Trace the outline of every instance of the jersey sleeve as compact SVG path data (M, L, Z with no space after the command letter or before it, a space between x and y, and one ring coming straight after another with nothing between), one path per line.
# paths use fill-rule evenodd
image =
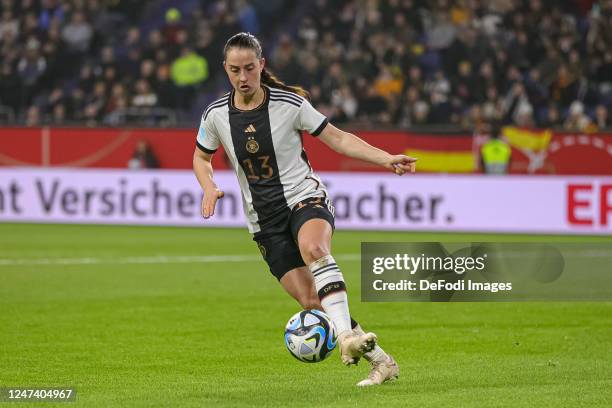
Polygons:
M196 146L201 150L205 152L210 154L215 153L219 146L220 146L220 142L214 126L212 122L212 115L209 115L205 118L203 117L200 124L196 140Z
M298 122L298 126L300 130L304 130L308 132L315 137L319 135L323 130L329 122L326 116L322 114L313 107L308 100L304 100L300 106Z

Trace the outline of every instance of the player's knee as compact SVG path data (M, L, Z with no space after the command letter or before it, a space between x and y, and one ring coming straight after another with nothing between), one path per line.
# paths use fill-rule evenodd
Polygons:
M301 251L305 261L308 263L313 262L325 256L329 255L329 249L326 244L320 242L312 241L308 241L300 244Z

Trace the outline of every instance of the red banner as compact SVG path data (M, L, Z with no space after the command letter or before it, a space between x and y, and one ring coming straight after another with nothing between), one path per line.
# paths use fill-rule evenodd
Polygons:
M44 166L67 167L126 168L139 140L148 140L163 169L185 169L191 167L196 130L186 129L35 128L2 128L0 132L0 166ZM503 134L512 147L510 173L521 174L612 175L612 134L559 134L548 131L505 128ZM422 172L471 173L480 171L478 151L486 137L471 134L453 135L428 134L399 131L357 131L358 135L371 144L393 153L405 153L419 157L418 169ZM386 171L376 166L340 155L315 138L304 135L304 146L312 166L319 171ZM229 168L221 150L213 161L215 168L224 169Z

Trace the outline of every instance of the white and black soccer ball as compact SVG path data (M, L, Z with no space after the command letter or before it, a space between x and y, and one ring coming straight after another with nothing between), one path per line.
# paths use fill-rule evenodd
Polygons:
M304 310L293 315L289 320L285 329L285 344L289 352L296 358L301 361L310 363L322 361L331 354L336 346L337 340L336 331L332 321L326 314L318 310Z

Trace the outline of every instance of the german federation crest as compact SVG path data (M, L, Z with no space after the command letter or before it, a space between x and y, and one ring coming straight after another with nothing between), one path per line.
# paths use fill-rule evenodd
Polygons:
M248 139L246 143L246 149L249 153L253 154L258 152L259 150L259 145L252 135L251 137L248 137Z

